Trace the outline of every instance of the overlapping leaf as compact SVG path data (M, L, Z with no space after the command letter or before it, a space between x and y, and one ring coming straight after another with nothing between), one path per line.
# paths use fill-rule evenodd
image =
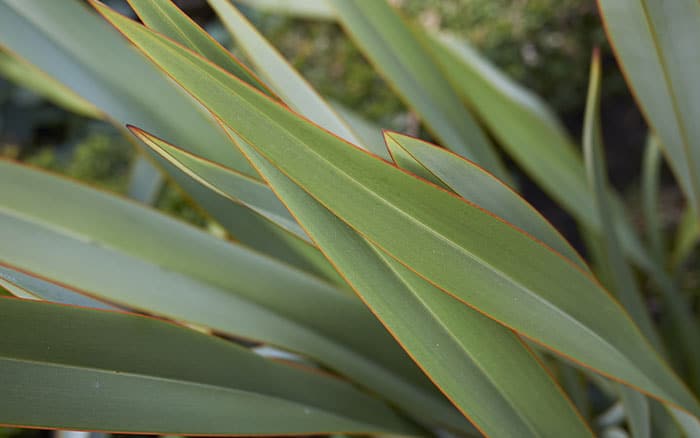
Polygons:
M28 2L21 0L0 1L0 43L70 88L122 126L129 123L136 124L203 156L225 164L250 176L257 177L255 173L211 117L199 105L135 50L114 30L77 0L66 0L58 2ZM243 243L308 271L333 278L329 268L315 249L303 241L274 229L268 222L248 209L229 202L221 202L220 197L205 189L164 161L160 162L190 197L194 199L230 233Z
M335 111L282 56L228 0L209 0L209 3L219 16L222 22L236 42L238 47L244 51L247 58L251 60L257 71L276 92L287 105L319 125L333 132L337 135L351 142L362 146L360 140L348 125Z
M220 167L202 158L187 152L137 128L130 129L135 135L152 149L193 178L213 189L219 194L244 205L255 211L281 227L296 234L302 238L307 239L304 232L266 184L258 180L253 179L233 170L225 171ZM203 180L199 175L207 172L207 179Z
M623 310L590 275L554 251L500 219L479 208L370 156L300 118L204 60L98 4L98 9L147 54L263 156L323 205L387 254L446 292L533 340L576 361L698 415L700 411L697 401L655 353Z
M594 193L595 209L600 217L601 223L607 234L598 236L601 242L603 259L600 264L607 270L610 280L610 285L641 330L659 352L663 352L663 346L654 326L633 272L625 260L616 231L611 206L602 141L602 133L600 123L600 64L599 55L595 51L591 67L590 80L584 125L583 145L588 175L589 185Z
M0 265L0 285L4 286L11 294L19 298L40 300L64 304L108 310L119 310L116 307L75 292L69 289L13 269Z
M429 48L424 45L385 0L367 1L341 0L327 0L334 8L338 19L353 40L392 87L421 118L429 130L448 148L480 164L504 180L509 180L509 176L502 164L490 141L474 118L461 103L454 89L430 55Z
M89 117L98 118L102 117L101 112L93 105L82 98L69 89L34 66L4 50L0 50L0 74L7 79L27 88L37 93L53 103L77 114Z
M659 138L674 172L696 214L700 214L700 125L696 122L700 116L700 89L697 85L697 79L700 75L700 58L697 45L700 38L700 3L694 0L599 0L598 4L609 39L614 49L620 65L648 122Z
M401 404L405 402L420 405L427 420L438 421L457 428L464 425L458 413L452 410L359 300L308 275L238 245L234 245L129 201L14 164L0 161L0 182L4 189L0 194L0 238L5 244L0 249L0 263L16 271L21 270L118 304L210 328L232 335L268 343L306 355Z
M129 314L91 310L38 302L0 298L0 331L3 335L0 363L1 380L0 423L13 425L163 434L259 434L351 432L358 433L388 432L412 434L416 431L385 406L347 384L328 377L291 368L266 360L242 348L218 339L153 319Z
M251 147L241 142L241 147L301 222L324 252L407 351L459 409L486 435L553 436L565 433L571 436L590 436L585 425L567 400L532 354L512 332L448 296L394 260L356 233L257 154ZM209 175L216 175L222 168L213 171L214 164L208 168L200 168L200 177L206 180ZM533 399L531 390L537 387L538 397ZM424 407L413 405L414 412L420 412Z
M587 265L570 245L549 222L544 219L538 212L513 190L477 165L444 149L415 138L388 131L385 135L386 142L398 166L452 191L529 233L564 255L583 269L588 270Z

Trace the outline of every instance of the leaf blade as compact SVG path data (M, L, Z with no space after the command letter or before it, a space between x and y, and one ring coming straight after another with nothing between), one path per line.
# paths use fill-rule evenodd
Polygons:
M0 362L5 378L1 381L4 397L0 422L26 426L112 430L134 432L204 433L223 434L242 433L271 434L287 431L342 430L347 427L371 430L375 427L409 431L389 410L350 387L327 377L297 370L273 363L226 342L160 321L130 314L92 310L16 299L1 299L0 306L4 315L0 326L5 334ZM386 422L363 407L363 403L370 404L388 417ZM305 394L295 394L303 383L312 385ZM27 325L29 320L32 330L17 329ZM230 373L230 366L235 366L239 373ZM277 422L285 416L290 423Z
M700 36L700 4L692 0L685 0L672 2L637 0L616 1L600 0L598 4L606 31L619 63L647 121L659 137L668 157L670 165L697 215L700 209L700 129L695 122L700 114L700 91L694 86L695 80L700 74L700 63L697 56L696 44Z
M614 377L694 413L700 413L698 402L653 351L621 308L594 279L557 253L476 207L419 180L311 125L195 55L98 6L111 20L163 68L168 69L188 91L206 101L207 107L268 159L334 213L379 247L435 284L511 328L566 356L571 357L605 375ZM203 74L209 78L206 89L192 79ZM504 294L487 294L493 284L498 284ZM413 194L410 201L404 196L407 192ZM595 345L598 350L593 354L589 348ZM480 251L477 258L470 251ZM434 215L438 210L447 216ZM511 298L520 304L513 307Z
M336 10L337 17L347 32L377 69L413 109L418 113L428 129L450 149L477 162L505 180L509 180L509 176L490 142L473 117L463 106L448 82L414 32L385 1L359 2L348 0L328 0Z

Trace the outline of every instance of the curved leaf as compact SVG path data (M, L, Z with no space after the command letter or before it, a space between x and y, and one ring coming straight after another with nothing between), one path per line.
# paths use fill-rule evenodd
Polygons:
M210 115L196 102L146 59L106 23L77 0L66 0L59 2L28 2L21 0L0 1L0 43L44 71L93 104L121 126L131 123L153 132L205 157L225 164L250 176L258 177ZM305 242L270 228L270 224L248 209L229 202L221 202L220 198L161 159L160 163L192 199L242 243L325 278L334 278L334 274L317 251Z
M627 80L648 122L658 136L667 154L668 161L696 214L700 214L700 127L697 122L700 117L700 90L697 86L697 79L700 75L700 60L697 45L700 40L700 3L695 0L598 0L599 9L610 41Z
M604 261L601 263L609 274L610 280L610 286L620 299L622 305L626 308L645 336L660 353L664 353L664 348L660 338L654 326L633 272L625 260L614 225L614 220L611 207L611 202L608 196L610 190L606 174L606 166L603 152L602 133L600 123L600 93L601 79L599 54L596 50L593 56L584 123L583 142L584 155L587 167L589 184L594 194L595 206L602 225L606 233L598 236L603 248Z
M258 79L254 74L177 7L171 0L128 0L129 4L146 26L170 38L206 58L227 71L272 97L275 97L263 82Z
M373 243L438 287L529 338L578 362L700 416L700 404L653 350L624 311L590 275L550 248L526 235L508 223L455 196L401 171L307 122L196 55L98 4L98 9L148 55L242 138L327 208Z
M418 113L428 129L448 148L478 163L508 182L509 177L490 141L469 111L462 105L450 83L433 60L429 51L385 0L365 1L343 0L327 0L335 9L341 24L378 71L414 111Z
M0 50L0 74L7 79L33 91L55 104L70 111L83 116L100 119L104 116L96 107L59 82L54 79L36 67L17 56L12 54L6 50Z
M83 309L44 303L5 298L0 300L0 330L3 334L3 347L0 351L1 391L0 423L25 426L168 434L257 434L350 432L363 433L391 432L414 434L414 429L383 405L340 381L277 364L224 341L160 321L130 314Z
M589 269L581 257L547 220L512 189L479 166L448 151L418 139L392 132L386 132L384 137L396 160L398 153L403 152L402 158L397 161L398 166L452 191L518 227L564 255L584 270Z
M407 399L422 406L424 415L433 415L449 424L460 424L460 419L367 309L356 298L308 275L242 247L222 240L130 201L36 171L0 161L0 183L5 189L0 194L0 240L7 243L0 248L0 263L36 277L41 276L88 294L129 307L211 328L231 335L260 341L303 354L400 403Z
M408 352L452 402L487 436L591 436L590 432L576 411L541 365L518 337L509 330L448 296L385 254L355 232L261 157L248 145L241 143L242 149L305 226L324 252ZM534 399L533 390L539 395Z
M243 204L288 231L304 239L309 239L304 232L266 184L232 170L227 171L215 163L206 160L168 143L146 132L134 127L128 128L143 142L171 163L189 175L194 179L212 189L217 193L235 202ZM201 176L204 172L207 177L205 181Z
M207 0L211 6L219 16L222 22L240 48L252 62L258 72L277 93L286 104L320 126L353 143L365 147L349 126L334 110L286 60L228 0Z

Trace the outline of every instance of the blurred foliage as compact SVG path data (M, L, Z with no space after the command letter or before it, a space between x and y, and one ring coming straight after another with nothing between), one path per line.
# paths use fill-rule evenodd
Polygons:
M561 113L577 109L585 99L591 50L595 46L601 46L605 51L609 50L594 1L585 0L394 0L393 3L400 7L408 17L415 17L425 26L446 30L466 38L482 53L510 76L542 96ZM611 69L610 73L617 77L614 88L607 86L608 92L619 89L624 83L616 70Z
M352 43L337 24L263 14L253 13L251 17L269 39L301 74L323 95L358 111L367 117L386 125L398 128L396 121L392 119L398 113L406 111L404 106L385 82L377 75L358 49Z
M586 0L391 0L408 17L430 28L443 30L466 38L489 59L511 76L543 97L560 113L579 111L585 96L591 49L595 46L601 46L604 54L610 55L594 2ZM383 80L379 78L337 24L259 14L251 11L252 17L270 39L305 77L323 94L393 128L401 129L402 120L395 117L406 109ZM614 94L625 91L624 80L611 62L605 73L606 93Z
M112 191L123 193L127 187L133 152L131 145L121 136L112 136L96 133L92 133L75 145L70 156L63 160L57 155L55 147L44 147L26 157L25 162L63 174Z
M16 438L37 438L41 436L41 431L37 430L29 429L18 429L4 428L0 428L0 438L7 438L11 437Z

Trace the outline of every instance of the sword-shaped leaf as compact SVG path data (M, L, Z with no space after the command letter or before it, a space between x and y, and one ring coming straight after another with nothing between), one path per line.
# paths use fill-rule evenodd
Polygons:
M0 284L13 295L19 298L40 300L64 304L108 310L119 310L116 307L83 295L79 294L72 290L13 269L0 265Z
M0 352L0 390L3 395L0 405L0 423L22 426L166 434L244 434L263 435L341 432L370 433L392 432L413 434L414 430L384 405L344 383L320 374L306 372L269 361L233 344L155 319L124 313L100 311L32 301L5 298L0 300L0 330L3 334Z
M658 136L667 153L668 161L696 214L700 215L700 124L696 123L700 116L700 89L697 85L697 79L700 75L700 53L697 48L700 37L700 3L695 0L599 0L598 4L608 37L613 47L619 63L647 121Z
M120 305L214 329L221 332L270 344L305 355L373 390L397 400L412 400L450 425L460 425L460 419L368 310L355 298L309 275L238 245L227 242L131 201L15 164L0 161L0 238L4 243L0 248L0 263L4 266Z
M4 76L5 78L31 90L44 97L53 103L77 114L98 119L105 117L95 106L81 97L61 83L31 64L5 50L0 50L0 76Z
M174 165L194 179L212 189L218 194L238 203L243 204L286 230L295 234L304 239L308 239L304 232L266 184L258 180L232 170L225 170L222 166L190 153L135 127L130 127L131 131L143 142ZM207 176L206 182L199 176L206 172Z
M583 269L588 270L587 265L572 247L546 219L512 189L476 164L440 147L412 137L392 132L385 132L386 142L395 159L398 166L452 191L509 222L535 237L567 257Z
M21 0L0 1L0 43L65 85L105 113L106 117L122 126L129 123L135 124L211 160L217 161L253 177L258 177L215 121L196 102L146 59L106 23L77 0L38 2L28 2ZM161 159L161 164L190 197L237 239L245 244L317 275L333 278L317 251L305 242L270 228L269 223L248 209L229 202L221 202L220 197L206 189Z
M275 97L265 84L256 77L253 73L175 5L171 0L127 0L144 24L150 28L170 38L206 58L217 65L272 97Z
M352 143L366 147L360 140L347 123L336 112L286 60L228 0L209 0L209 3L219 16L222 22L236 42L238 47L242 49L257 71L275 91L288 106L319 125Z
M353 40L392 87L422 119L429 130L448 148L478 163L505 180L509 180L509 176L499 159L492 144L473 116L462 104L456 92L430 54L430 49L421 42L414 32L389 5L386 0L366 1L344 0L328 0L335 10L337 18Z
M256 153L251 147L241 143L241 147L291 210L295 214L327 256L399 342L450 400L487 436L555 436L563 434L574 436L591 436L586 426L554 382L519 338L509 330L445 294L385 254L355 232ZM403 400L410 412L422 412L426 407L414 404L412 400ZM211 172L201 169L203 180ZM537 391L538 397L532 398L533 389Z
M699 417L700 404L655 352L623 309L591 275L555 251L505 221L458 197L416 178L316 127L195 54L95 2L97 9L160 66L251 146L338 217L388 254L441 289L521 334L600 373L629 384L666 402L676 404Z

